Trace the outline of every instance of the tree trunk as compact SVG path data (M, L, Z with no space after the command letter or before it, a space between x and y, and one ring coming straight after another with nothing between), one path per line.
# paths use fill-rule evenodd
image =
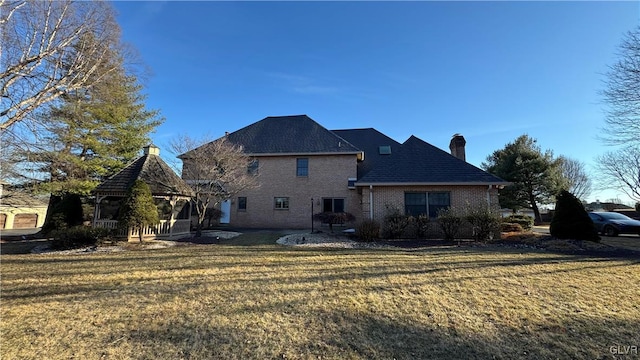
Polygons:
M202 222L198 221L198 223L196 227L196 232L195 237L198 238L202 236L202 232L203 226Z
M533 197L534 196L530 196L530 202L532 209L534 213L534 223L535 225L539 225L543 222L542 221L539 209Z
M144 226L140 226L138 227L139 233L139 242L142 243L143 241L143 232Z
M46 217L40 232L42 235L46 235L53 230L55 230L55 225L52 220L52 218L55 212L54 210L58 204L62 201L62 197L57 195L52 194L49 199Z

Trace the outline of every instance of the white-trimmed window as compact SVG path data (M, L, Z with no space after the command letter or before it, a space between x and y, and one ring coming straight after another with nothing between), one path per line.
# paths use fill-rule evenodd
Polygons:
M309 159L307 158L297 158L296 161L296 176L301 177L307 177L309 172L308 170L309 163Z
M345 199L343 198L323 198L323 212L329 212L340 213L345 212Z
M405 192L405 214L415 216L422 214L427 214L431 218L436 218L440 210L450 208L450 192Z
M279 210L288 210L289 208L289 197L275 197L274 200L274 209Z

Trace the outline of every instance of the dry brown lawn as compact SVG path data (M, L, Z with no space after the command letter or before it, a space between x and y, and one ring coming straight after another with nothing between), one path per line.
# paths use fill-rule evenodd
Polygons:
M251 234L216 245L181 246L167 249L79 255L3 255L1 259L1 359L356 359L433 359L450 358L473 359L579 359L614 358L610 350L623 351L625 346L640 346L640 262L636 259L583 257L505 248L468 248L444 247L415 250L301 249L272 245L277 235Z

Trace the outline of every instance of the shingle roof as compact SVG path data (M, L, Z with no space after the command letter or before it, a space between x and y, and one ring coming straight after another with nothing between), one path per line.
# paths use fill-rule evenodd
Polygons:
M401 144L384 134L372 128L364 128L362 129L356 129L334 130L332 132L349 142L364 152L364 160L358 163L357 175L358 179L363 177L383 159L390 155L381 155L379 152L379 147L387 145L391 147L391 154L401 146Z
M192 196L194 191L179 177L170 168L158 155L146 154L135 160L122 170L109 178L96 187L95 192L100 192L125 193L138 178L148 184L153 195L179 195Z
M308 154L319 153L323 154L330 153L356 153L360 152L357 148L328 130L306 115L297 115L293 116L287 116L267 117L257 122L226 135L228 140L232 143L243 146L245 153L250 155L271 154ZM188 156L188 152L180 156Z
M506 184L505 181L478 168L414 136L411 136L407 141L393 149L391 154L382 156L375 162L375 166L356 182L361 185L381 183L388 184L404 183L423 184ZM369 156L365 153L365 159Z

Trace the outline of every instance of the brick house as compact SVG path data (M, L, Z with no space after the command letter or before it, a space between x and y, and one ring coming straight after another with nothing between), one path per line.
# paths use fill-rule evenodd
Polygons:
M238 227L295 228L311 228L312 214L325 211L350 212L356 216L356 221L370 218L381 221L390 207L411 214L425 213L434 217L439 209L449 207L486 206L498 211L498 189L508 183L464 161L464 137L457 135L451 141L451 155L413 136L401 144L374 129L354 129L330 131L305 115L293 116L269 117L234 132L225 135L228 141L243 146L245 153L253 158L260 184L258 188L244 191L221 205L223 216L220 223ZM183 163L183 179L187 172Z

